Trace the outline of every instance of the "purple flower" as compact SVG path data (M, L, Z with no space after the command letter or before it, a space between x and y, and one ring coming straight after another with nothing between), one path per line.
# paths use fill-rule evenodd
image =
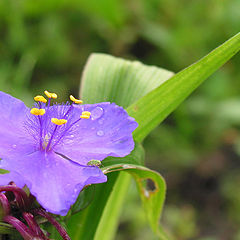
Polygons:
M133 118L129 117L124 109L112 103L101 103L89 105L78 105L82 102L76 99L72 96L69 98L75 103L59 104L50 105L51 101L58 96L56 94L45 91L48 101L42 96L37 96L34 98L37 102L31 110L21 101L0 91L0 167L9 171L10 173L0 175L0 185L4 185L13 180L20 187L27 185L40 204L48 211L57 214L66 215L70 207L75 201L79 193L85 185L105 182L107 178L97 166L89 166L90 160L102 160L108 156L123 157L129 154L134 149L134 144L132 134L137 125Z

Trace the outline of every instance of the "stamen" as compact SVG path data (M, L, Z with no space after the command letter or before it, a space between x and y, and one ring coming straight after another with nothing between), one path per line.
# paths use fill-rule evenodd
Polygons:
M49 98L57 99L55 98L57 98L57 94L55 93L51 93L46 90L45 89L44 94Z
M57 125L62 125L68 122L67 121L66 119L63 119L51 118L51 122Z
M76 104L81 104L84 102L82 100L78 99L77 99L72 95L70 95L70 100L74 102Z
M91 117L88 115L81 115L80 118L85 119L89 119Z
M52 98L55 99L57 98L57 94L56 93L52 93Z
M88 111L84 111L83 110L82 115L85 115L90 116L91 114L92 113Z
M91 114L89 111L83 111L81 116L79 117L85 119L89 119Z
M85 119L89 119L91 113L90 112L86 113L89 115L84 114L86 115L81 115L79 119L78 119L74 122L69 125L63 132L62 134L54 144L52 147L53 147L59 143L59 142L67 131L74 125L82 119L84 118ZM48 146L50 145L49 143Z
M41 102L46 103L47 101L43 96L39 95L38 95L34 97L34 100L37 101Z
M32 114L37 116L42 115L46 114L45 113L45 109L32 108L30 112Z

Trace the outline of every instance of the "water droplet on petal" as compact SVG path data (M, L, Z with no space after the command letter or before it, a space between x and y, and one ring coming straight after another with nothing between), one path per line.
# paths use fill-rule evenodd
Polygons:
M94 120L98 119L103 115L104 111L101 107L98 107L94 108L91 112L91 119Z
M101 130L97 131L97 133L98 136L103 136L104 134L105 133Z
M71 138L74 138L74 135L70 135Z
M14 144L13 143L12 148L16 148L17 146L18 145Z

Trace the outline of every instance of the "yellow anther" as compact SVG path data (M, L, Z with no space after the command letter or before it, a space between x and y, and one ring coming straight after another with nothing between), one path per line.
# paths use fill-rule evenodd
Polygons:
M49 98L51 98L51 93L46 90L45 89L44 94Z
M30 112L32 114L37 116L40 115L44 115L45 113L45 109L32 108Z
M91 114L92 113L88 111L84 111L83 110L82 115L85 115L90 116Z
M68 122L67 121L66 119L63 119L51 118L51 122L57 125L62 125Z
M57 94L55 93L51 93L53 99L56 99L57 98Z
M44 94L49 98L57 99L55 98L57 98L57 94L55 93L51 93L46 90L45 89Z
M70 100L74 102L76 104L81 104L84 102L81 100L77 99L72 95L70 95Z
M46 103L47 101L43 96L39 95L38 95L34 97L34 100L37 101L41 102Z
M90 117L89 115L81 115L80 118L87 119L91 118Z

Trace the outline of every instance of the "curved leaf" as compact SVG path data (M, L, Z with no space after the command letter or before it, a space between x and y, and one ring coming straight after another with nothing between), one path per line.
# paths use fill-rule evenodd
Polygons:
M145 167L136 165L128 164L116 164L109 167L102 168L104 173L109 173L117 171L123 171L128 173L132 175L136 182L140 196L141 196L142 202L152 229L161 239L168 239L168 238L159 225L159 222L164 202L165 198L166 190L166 185L164 180L160 174ZM104 228L99 228L103 231L97 231L95 239L105 239L105 233ZM106 219L111 219L111 213L109 210L108 215L105 215ZM113 209L114 207L110 208Z
M130 177L125 175L118 177L119 173L116 172L108 174L108 181L105 183L92 186L90 188L94 187L94 198L91 197L92 201L90 206L76 214L72 216L68 221L68 231L70 235L72 240L85 239L83 240L102 239L95 237L95 232L104 230L107 235L109 236L114 234L116 226L119 213L130 181ZM123 158L114 158L117 160L115 162L113 158L107 158L103 161L102 168L103 169L110 167L114 164L119 161L124 165L126 164L133 163L137 165L141 164L144 158L144 150L140 144L136 144L135 148L130 155ZM78 202L80 203L80 207L82 206L82 202L85 203L90 200L90 198L84 198L85 194L81 197L82 192L76 204L78 206L73 206L75 210L79 210ZM110 223L107 218L107 226L105 221L108 211L112 212L111 213L111 217L112 221Z

